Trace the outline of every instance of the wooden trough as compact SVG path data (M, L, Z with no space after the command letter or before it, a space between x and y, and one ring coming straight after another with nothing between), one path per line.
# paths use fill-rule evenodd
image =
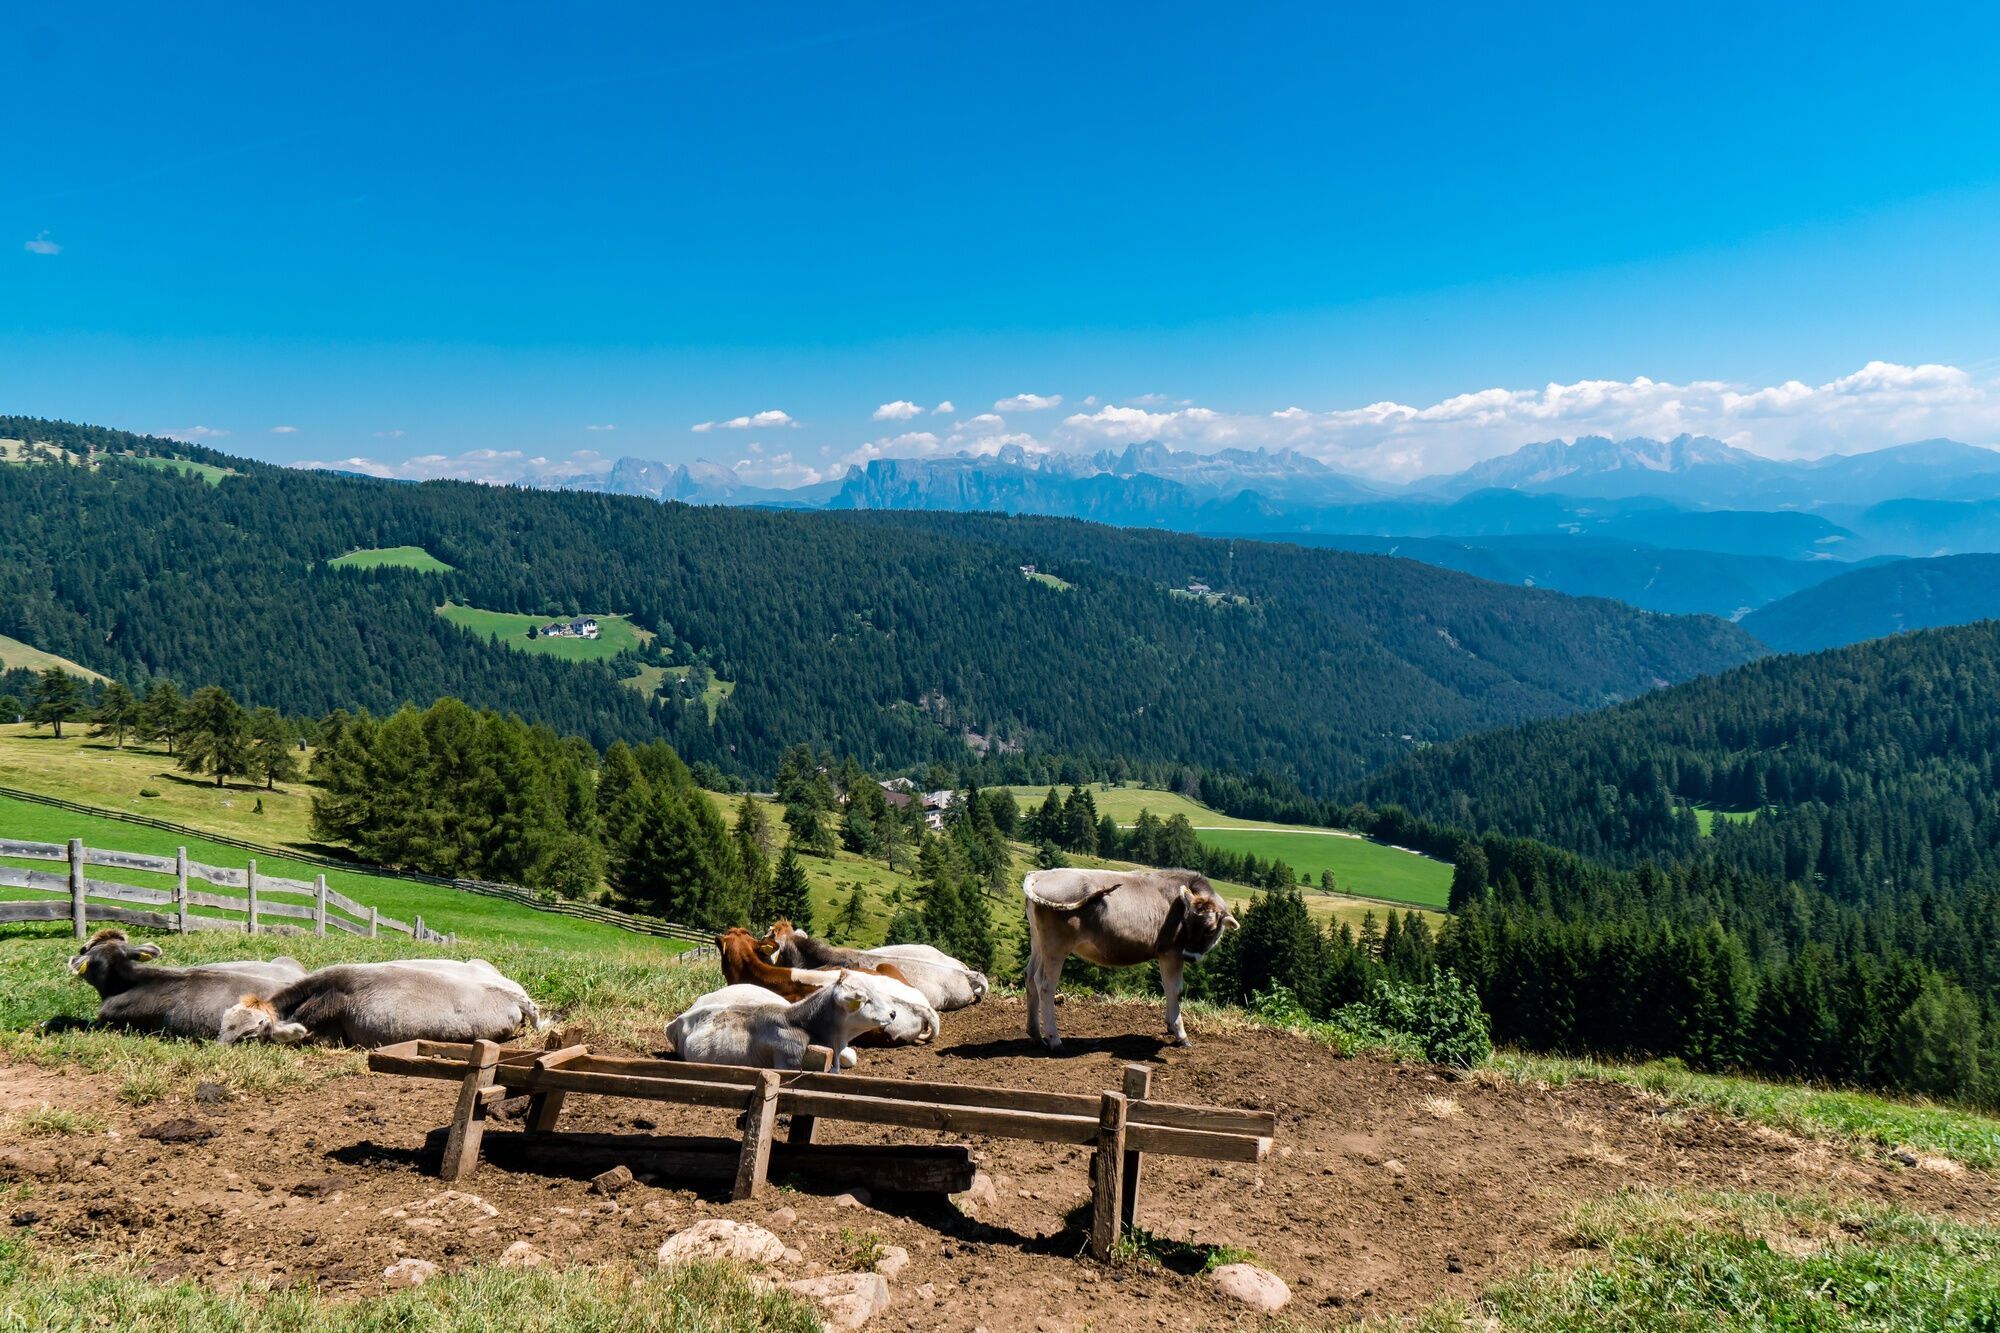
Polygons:
M554 1132L568 1094L587 1093L742 1112L742 1139L685 1141L651 1150L639 1135L563 1135L564 1149L645 1151L658 1158L666 1175L732 1179L732 1198L752 1198L763 1190L776 1153L780 1169L863 1180L880 1190L956 1192L970 1185L972 1166L967 1148L816 1144L818 1122L833 1121L1093 1146L1091 1253L1105 1259L1136 1210L1143 1154L1153 1153L1240 1162L1260 1162L1270 1150L1276 1126L1275 1113L1150 1100L1150 1069L1126 1066L1123 1091L1083 1094L880 1078L831 1071L832 1053L816 1046L808 1054L815 1071L783 1071L593 1054L582 1044L544 1049L411 1040L370 1052L369 1067L376 1072L459 1082L459 1097L443 1148L439 1174L448 1181L462 1178L478 1166L489 1109L509 1095L529 1095L524 1132L487 1141L499 1156L515 1157L537 1137ZM787 1141L774 1144L776 1117L791 1117Z

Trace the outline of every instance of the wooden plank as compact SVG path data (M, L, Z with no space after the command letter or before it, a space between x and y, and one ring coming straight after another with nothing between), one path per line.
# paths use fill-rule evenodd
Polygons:
M458 1102L441 1161L440 1174L444 1180L455 1181L469 1174L477 1165L480 1143L484 1133L487 1108L481 1093L493 1086L500 1048L498 1044L490 1041L475 1042L472 1064L463 1081Z
M524 1125L526 1132L538 1134L551 1133L557 1128L568 1094L559 1088L535 1092L530 1098ZM547 1040L548 1049L533 1058L529 1066L538 1072L559 1068L588 1053L587 1046L580 1044L565 1044L561 1032L551 1032Z
M245 899L231 895L218 894L196 889L190 889L187 898L190 905L240 913L247 907Z
M259 880L260 891L272 893L284 893L302 895L312 895L316 886L310 881L261 874Z
M369 909L335 890L328 888L326 895L327 903L354 916L365 918L368 914Z
M529 1067L511 1066L500 1070L500 1080L510 1088L533 1090L561 1090L705 1106L739 1109L744 1105L745 1089L739 1085L647 1078L561 1069L538 1072ZM751 1070L752 1077L761 1072L777 1072Z
M823 1091L999 1110L1034 1112L1093 1119L1098 1114L1098 1098L1092 1095L1038 1091L985 1085L959 1084L880 1078L849 1073L804 1075L790 1081L794 1091Z
M980 1134L1055 1143L1084 1144L1096 1141L1097 1117L1058 1115L1041 1112L1008 1110L801 1090L788 1086L780 1094L783 1109L793 1114L810 1114L826 1118L965 1134Z
M584 1181L608 1167L621 1164L674 1185L696 1182L734 1182L741 1158L741 1141L732 1138L572 1132L544 1135L495 1129L483 1138L481 1157L484 1165L509 1170L538 1170ZM774 1142L766 1178L798 1175L826 1188L855 1182L885 1192L949 1194L969 1189L976 1169L967 1149L959 1145L875 1145L841 1144L800 1146ZM430 1146L439 1149L448 1131L440 1129L431 1133Z
M87 849L85 855L86 863L93 866L120 868L162 874L173 874L177 868L173 858L105 849Z
M1277 1127L1276 1112L1160 1102L1134 1103L1129 1107L1131 1123L1170 1128L1266 1137L1275 1135Z
M377 938L379 934L380 919L379 912L372 907L367 911L368 923L367 934L369 938Z
M0 920L8 923L36 921L59 921L71 919L72 909L68 900L44 900L9 902L0 902Z
M1122 1169L1120 1225L1128 1230L1136 1225L1136 1212L1141 1183L1142 1167L1142 1153L1128 1149L1124 1155ZM1126 1065L1123 1070L1122 1087L1127 1103L1128 1116L1150 1093L1152 1070L1144 1065Z
M745 1112L742 1147L732 1191L732 1199L739 1201L755 1198L763 1191L767 1177L778 1105L779 1074L774 1070L762 1070L758 1084L749 1097Z
M807 1047L802 1066L806 1072L821 1073L835 1072L837 1066L837 1055L831 1048L815 1045ZM786 1142L795 1145L804 1145L813 1142L817 1120L812 1114L796 1114L791 1115Z
M0 922L64 921L73 919L73 903L64 900L48 899L32 901L0 903ZM144 926L170 930L175 928L175 918L161 913L91 904L87 904L87 921L106 922Z
M260 923L264 918L277 917L311 922L314 918L314 912L311 906L301 904L279 903L266 900L259 900L258 909Z
M315 900L313 909L316 935L322 936L326 934L327 911L329 891L324 873L316 876L314 883Z
M327 920L329 925L343 932L358 936L366 936L368 932L365 926L356 924L339 917L329 916Z
M1108 1091L1102 1094L1096 1147L1092 1162L1092 1221L1090 1247L1093 1256L1100 1261L1108 1261L1119 1237L1123 1212L1123 1186L1128 1106L1125 1094Z
M68 842L68 876L75 938L82 939L87 936L84 846L80 839L73 839Z
M247 883L245 871L226 867L217 867L190 860L188 870L190 877L220 887L243 888Z
M23 859L54 860L66 860L67 852L65 844L23 840L0 839L0 857Z
M13 867L0 867L0 887L24 888L67 895L70 888L67 872L53 872L21 869Z
M153 905L170 904L174 901L172 893L166 890L85 879L81 882L87 897Z
M1273 1142L1272 1138L1175 1129L1156 1126L1130 1125L1127 1132L1128 1146L1136 1151L1237 1162L1260 1162L1269 1154Z

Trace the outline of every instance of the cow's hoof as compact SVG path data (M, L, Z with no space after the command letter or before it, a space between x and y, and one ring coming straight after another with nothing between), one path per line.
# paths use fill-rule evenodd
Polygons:
M1170 1035L1169 1045L1176 1048L1190 1048L1192 1043L1189 1038L1184 1035L1176 1036Z
M1046 1051L1056 1053L1062 1051L1062 1041L1058 1038L1045 1038L1042 1043Z

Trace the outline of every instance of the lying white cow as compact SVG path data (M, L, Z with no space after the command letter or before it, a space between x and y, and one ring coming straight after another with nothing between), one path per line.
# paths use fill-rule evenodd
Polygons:
M794 1003L759 985L734 984L703 995L667 1025L665 1040L676 1057L693 1062L781 1069L802 1069L807 1047L818 1045L836 1052L841 1066L851 1068L857 1060L850 1044L859 1035L879 1028L894 1042L919 1041L936 1020L915 1010L900 993L909 988L872 974L842 969L834 982Z
M539 1011L525 990L484 960L401 960L386 962L336 965L316 971L264 998L246 995L223 1015L220 1038L224 1045L246 1040L264 1040L287 1045L310 1041L372 1047L420 1038L441 1041L503 1040L540 1025Z
M1209 882L1196 871L1173 869L1135 871L1069 868L1034 872L1023 880L1030 940L1030 957L1026 973L1029 1034L1053 1051L1062 1048L1056 1028L1055 997L1063 963L1072 952L1101 967L1123 968L1157 960L1166 999L1165 1016L1169 1035L1175 1045L1188 1045L1179 1009L1184 965L1197 962L1216 946L1226 929L1239 924Z

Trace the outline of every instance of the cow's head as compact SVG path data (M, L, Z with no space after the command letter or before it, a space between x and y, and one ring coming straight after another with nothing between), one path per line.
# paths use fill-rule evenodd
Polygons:
M797 929L788 918L780 918L773 922L768 932L756 942L756 951L759 957L773 964L780 963L786 945L795 939L805 937L806 932ZM793 963L787 965L800 965Z
M298 1045L306 1040L308 1032L304 1025L282 1020L269 1001L254 994L246 994L223 1014L218 1039L222 1044L229 1045L244 1041L259 1040L284 1045Z
M160 958L162 951L158 945L151 943L132 945L123 931L111 927L99 931L89 940L83 950L68 960L68 968L100 991L122 973L128 972L135 964Z
M895 991L905 989L867 972L842 968L831 989L833 1002L848 1011L851 1030L859 1032L880 1028L892 1039L902 1041L920 1040L931 1026L919 1012Z
M1240 924L1207 880L1198 876L1182 890L1186 914L1183 922L1181 952L1187 962L1198 962L1217 945L1226 931Z

